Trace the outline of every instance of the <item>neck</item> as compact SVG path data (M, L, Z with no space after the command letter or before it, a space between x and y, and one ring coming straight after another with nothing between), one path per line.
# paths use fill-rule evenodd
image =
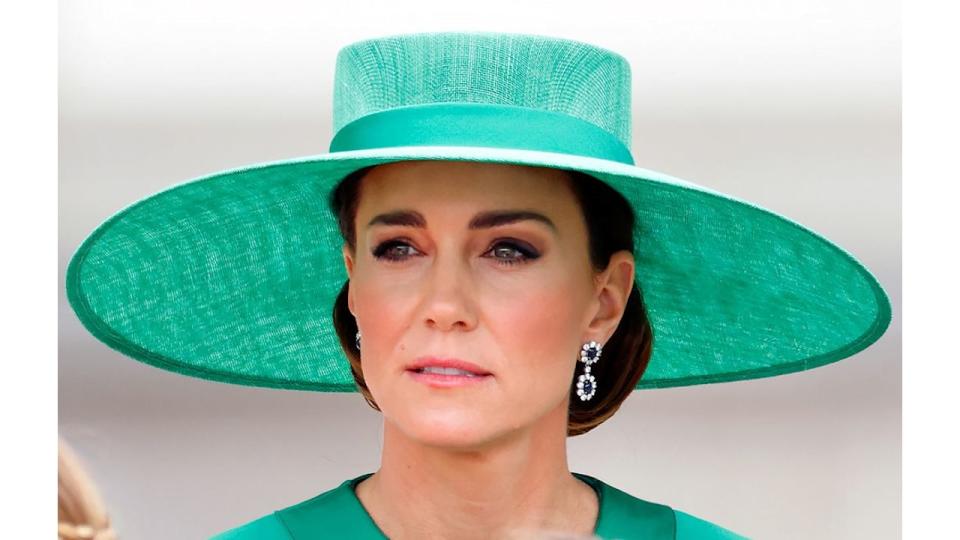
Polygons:
M517 538L519 531L539 530L592 535L599 509L596 495L591 487L573 476L568 469L566 451L567 410L564 406L527 429L514 432L477 446L456 449L426 445L407 436L387 420L384 424L384 442L380 470L356 486L357 496L382 531L392 539L417 538Z

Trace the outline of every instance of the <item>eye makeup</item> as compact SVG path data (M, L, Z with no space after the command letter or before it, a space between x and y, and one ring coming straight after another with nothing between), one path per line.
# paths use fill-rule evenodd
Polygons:
M526 264L541 257L536 249L525 242L514 239L497 239L485 253L495 253L491 258L495 259L497 264L504 266L512 266L520 264ZM402 252L416 251L406 238L397 238L384 241L376 245L371 252L375 259L387 262L402 262L409 257ZM518 255L502 257L495 254L514 253Z

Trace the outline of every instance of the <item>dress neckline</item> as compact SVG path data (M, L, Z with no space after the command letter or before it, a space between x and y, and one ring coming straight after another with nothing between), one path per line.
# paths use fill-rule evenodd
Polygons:
M371 472L344 481L337 487L307 500L276 512L287 531L291 539L304 540L319 537L346 537L367 540L386 540L386 537L363 506L356 494L355 487L362 481L375 474ZM577 478L591 486L598 495L599 510L593 533L595 537L605 538L632 537L673 539L676 531L676 518L673 509L669 506L643 500L606 483L592 476L580 473L571 473Z
M348 492L351 504L354 505L357 512L365 518L366 523L366 527L376 531L379 536L386 539L387 537L375 522L372 517L363 505L356 493L356 485L375 474L371 472L347 480L340 486ZM572 472L574 476L584 482L592 488L597 495L598 503L598 514L591 533L595 536L600 529L601 521L604 515L604 483L598 479L588 475Z

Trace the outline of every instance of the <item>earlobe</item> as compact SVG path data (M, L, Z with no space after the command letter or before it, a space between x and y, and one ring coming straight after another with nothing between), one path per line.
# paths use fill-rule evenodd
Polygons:
M356 312L354 308L354 302L353 287L351 286L351 282L348 282L348 309L352 315L356 318Z

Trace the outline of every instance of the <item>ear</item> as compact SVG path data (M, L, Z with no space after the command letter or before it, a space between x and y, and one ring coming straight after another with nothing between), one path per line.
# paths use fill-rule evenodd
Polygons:
M633 255L628 250L622 250L612 255L607 269L596 278L598 308L593 318L587 328L588 333L596 337L588 338L605 344L614 333L622 317L633 286L635 273L635 264Z
M348 280L352 280L352 276L354 268L354 260L349 248L345 242L342 247L342 252L344 263L348 276ZM348 310L356 317L356 313L354 307L354 292L353 287L348 287Z

